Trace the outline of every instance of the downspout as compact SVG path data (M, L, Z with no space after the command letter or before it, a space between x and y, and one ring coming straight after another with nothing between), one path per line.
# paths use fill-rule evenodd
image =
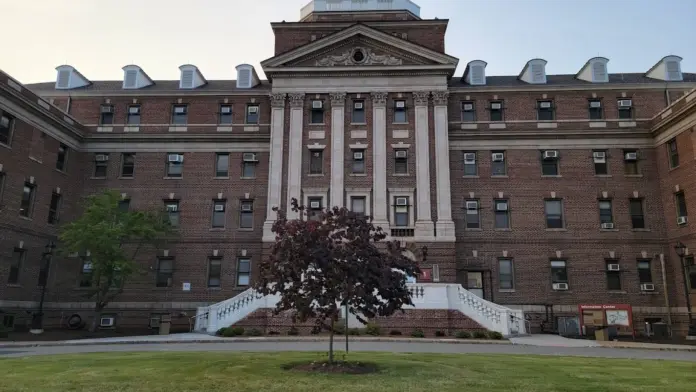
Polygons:
M664 92L665 96L665 100L666 106L664 107L669 107L671 104L671 99L668 88L666 87L669 85L665 84L665 88Z
M71 96L68 96L67 102L66 105L66 113L69 114L70 114L71 106Z
M670 336L671 334L672 326L672 322L670 306L668 294L666 274L664 254L660 253L659 256L662 276L662 280L664 296L665 305L667 310L667 321L669 328Z

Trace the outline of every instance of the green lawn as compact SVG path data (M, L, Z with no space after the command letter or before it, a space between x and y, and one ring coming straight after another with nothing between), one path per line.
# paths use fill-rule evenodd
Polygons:
M220 391L241 392L279 391L286 392L364 392L463 391L467 392L490 391L550 392L591 391L621 392L626 391L696 391L696 364L687 362L650 361L538 356L404 354L378 353L350 353L348 359L375 362L383 367L379 373L367 375L336 375L299 373L282 370L281 365L296 361L324 359L326 354L314 353L151 353L68 354L18 359L0 359L0 391L55 392L86 391L111 392L115 391L140 392Z

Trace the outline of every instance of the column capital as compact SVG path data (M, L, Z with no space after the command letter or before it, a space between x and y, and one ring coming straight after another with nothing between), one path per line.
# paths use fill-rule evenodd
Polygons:
M430 92L426 91L416 91L418 92L413 92L414 104L418 106L427 106L428 102L428 99L430 95Z
M387 92L371 92L372 101L374 106L385 106L388 94Z
M434 106L445 106L448 104L448 100L449 92L447 91L433 91L432 94Z
M274 107L284 107L285 105L285 101L287 94L285 93L272 93L268 96L270 96L271 102L271 106Z
M347 92L331 92L329 94L332 107L338 106L341 107L345 105L346 93Z
M303 93L289 93L290 105L292 107L302 107L304 106L304 102L305 94Z

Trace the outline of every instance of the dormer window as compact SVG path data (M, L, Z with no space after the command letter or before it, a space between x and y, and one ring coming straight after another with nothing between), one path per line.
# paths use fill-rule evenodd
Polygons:
M137 89L149 86L154 83L141 68L136 65L127 65L122 68L124 72L123 86L121 87L124 89Z
M680 65L682 58L678 56L673 55L667 56L662 59L649 70L646 74L647 77L665 81L682 81L683 77Z
M576 75L577 79L592 83L605 83L609 82L609 77L607 67L608 59L603 57L594 57L587 61L581 69Z
M179 67L181 72L180 77L180 84L179 88L184 89L193 89L197 88L206 84L207 82L203 76L195 65L186 64Z
M91 82L82 75L73 67L69 65L63 65L56 68L57 74L55 89L70 89L88 86Z
M465 79L468 84L473 85L485 85L486 83L485 68L487 63L481 60L474 60L469 63L465 71Z
M592 64L592 73L594 82L604 82L608 81L607 68L605 62L597 61Z
M674 81L682 81L682 75L679 61L674 60L670 60L665 62L667 78L667 80Z
M236 88L252 88L260 83L258 76L255 71L254 67L248 64L242 64L236 67L237 73L237 82Z
M547 64L546 60L540 59L531 59L526 65L519 76L519 79L527 83L534 84L545 84L547 80L546 81L545 65Z

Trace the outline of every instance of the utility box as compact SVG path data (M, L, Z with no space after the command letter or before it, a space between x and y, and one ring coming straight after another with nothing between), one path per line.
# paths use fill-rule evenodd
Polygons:
M159 328L159 335L166 335L170 334L171 322L171 316L169 315L162 315L161 318Z
M595 337L596 341L609 341L609 330L610 329L605 326L600 326L602 327L598 327L595 331Z

